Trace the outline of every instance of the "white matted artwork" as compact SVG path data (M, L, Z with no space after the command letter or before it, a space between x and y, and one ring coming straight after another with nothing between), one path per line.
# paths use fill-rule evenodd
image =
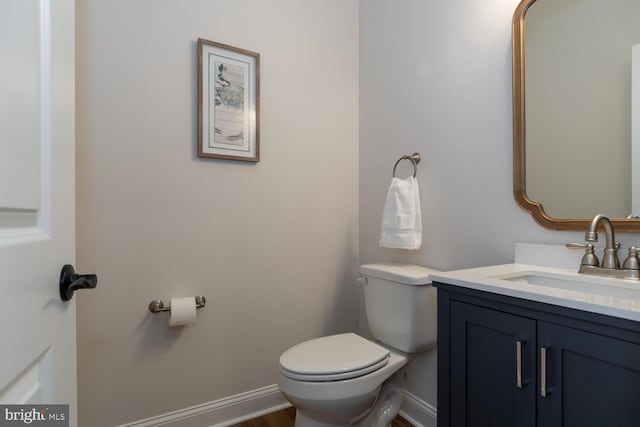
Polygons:
M198 157L204 157L255 162L259 162L259 54L254 52L198 38Z

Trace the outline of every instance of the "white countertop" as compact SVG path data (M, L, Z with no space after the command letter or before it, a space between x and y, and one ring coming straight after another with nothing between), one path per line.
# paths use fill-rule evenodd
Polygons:
M577 273L575 270L552 268L526 264L505 264L500 265L430 274L431 280L472 289L587 311L631 320L640 321L640 281L605 278ZM549 286L509 280L505 278L527 274L539 275L551 279L561 279L558 286Z

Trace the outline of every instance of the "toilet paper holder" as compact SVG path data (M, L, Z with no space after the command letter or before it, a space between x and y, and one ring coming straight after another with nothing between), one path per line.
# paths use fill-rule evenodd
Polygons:
M171 311L171 306L166 307L163 301L158 299L153 301L149 304L149 311L153 313L157 313L162 312ZM196 308L201 308L205 307L206 303L206 298L203 296L195 296Z

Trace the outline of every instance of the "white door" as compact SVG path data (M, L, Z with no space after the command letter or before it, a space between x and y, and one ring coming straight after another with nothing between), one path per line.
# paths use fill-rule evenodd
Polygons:
M63 302L59 295L58 280L62 266L74 262L74 16L74 0L0 0L0 404L70 404L71 425L76 426L76 374L75 301Z

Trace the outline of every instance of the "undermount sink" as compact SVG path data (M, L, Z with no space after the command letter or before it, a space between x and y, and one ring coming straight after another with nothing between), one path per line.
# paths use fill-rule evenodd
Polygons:
M570 289L583 283L576 278L562 277L560 275L531 271L526 272L519 272L495 276L494 278L515 282L526 283L530 284L565 289Z
M561 290L587 292L594 294L610 296L621 293L626 295L630 291L640 293L640 282L637 281L595 276L575 273L571 274L566 274L554 272L527 270L522 270L490 276L490 278L525 284L557 289Z

